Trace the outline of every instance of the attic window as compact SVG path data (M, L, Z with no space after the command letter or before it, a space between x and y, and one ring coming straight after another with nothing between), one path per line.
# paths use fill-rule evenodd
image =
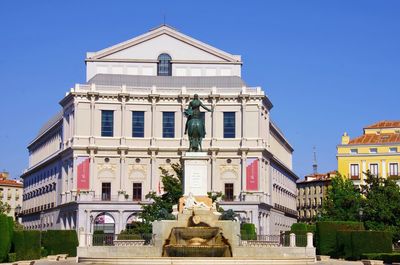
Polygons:
M169 54L163 53L158 56L158 68L157 75L160 76L171 76L172 74L172 69L171 58Z

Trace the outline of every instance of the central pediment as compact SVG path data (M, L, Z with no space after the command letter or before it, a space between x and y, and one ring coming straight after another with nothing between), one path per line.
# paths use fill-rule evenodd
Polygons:
M158 56L163 53L168 53L171 57L173 62L195 61L228 63L241 64L241 60L240 56L230 54L211 46L183 34L169 26L163 25L144 34L124 42L96 52L87 54L87 61L147 61L152 62L156 61Z

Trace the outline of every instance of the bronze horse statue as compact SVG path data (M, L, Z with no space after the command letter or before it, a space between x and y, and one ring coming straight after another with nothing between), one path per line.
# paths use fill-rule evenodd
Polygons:
M185 134L188 133L190 145L189 148L189 152L202 152L202 147L201 143L206 134L204 121L200 118L200 107L201 107L208 111L212 112L212 110L203 105L203 104L199 99L196 93L193 100L189 104L189 108L184 111L184 113L187 118L185 129Z

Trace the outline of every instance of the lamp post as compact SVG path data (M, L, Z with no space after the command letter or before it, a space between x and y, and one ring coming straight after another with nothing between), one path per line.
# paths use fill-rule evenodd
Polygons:
M92 228L93 220L94 219L93 215L90 215L90 234L92 232Z
M359 217L361 223L362 220L363 212L363 208L360 208L359 211Z
M22 207L19 205L17 207L16 205L14 216L15 214L15 219L19 224L19 220L18 219L20 215Z

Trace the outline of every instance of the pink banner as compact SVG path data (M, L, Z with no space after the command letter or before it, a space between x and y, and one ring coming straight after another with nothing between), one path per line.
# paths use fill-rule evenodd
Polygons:
M77 189L80 190L87 190L89 189L90 163L90 159L87 157L79 157L76 159L77 165Z
M246 174L246 188L247 190L256 191L258 190L258 159L256 158L249 158L251 159L247 159Z

